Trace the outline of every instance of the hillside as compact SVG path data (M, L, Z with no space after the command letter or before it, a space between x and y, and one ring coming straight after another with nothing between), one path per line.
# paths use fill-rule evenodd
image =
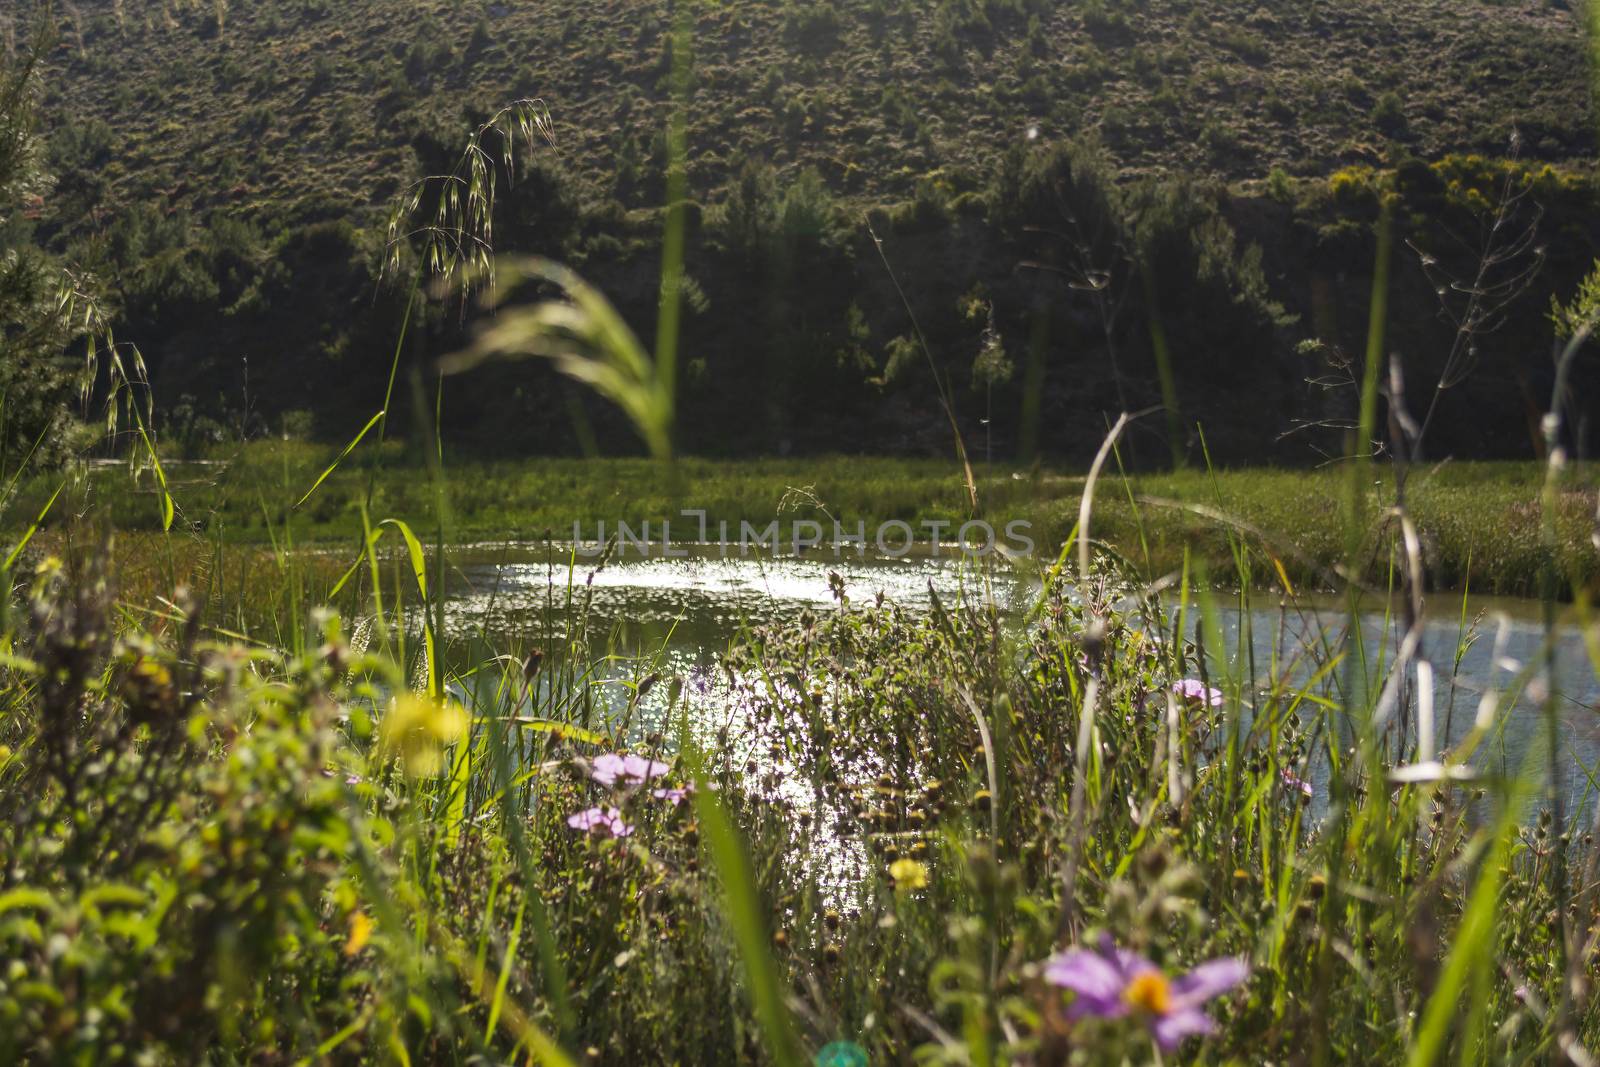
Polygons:
M877 200L910 196L918 180L944 166L987 171L997 153L1029 132L1054 141L1095 131L1125 171L1260 178L1275 166L1310 176L1353 162L1458 151L1500 151L1514 122L1536 158L1565 161L1594 153L1579 20L1564 0L1317 0L1287 5L1234 0L790 0L704 5L696 21L697 78L691 132L693 195L712 203L746 157L816 166L833 192ZM164 195L173 204L202 208L227 204L249 216L311 198L338 201L354 213L383 203L414 168L408 144L420 122L467 125L461 114L531 95L549 102L565 161L591 192L638 202L664 118L666 3L648 0L250 0L75 0L61 6L65 31L53 60L46 111L57 125L108 124L92 149L111 204Z
M790 0L695 6L689 123L689 310L682 324L681 447L711 454L863 451L948 455L949 428L908 312L915 312L964 431L998 457L1090 456L1114 412L1164 405L1169 415L1140 423L1127 458L1137 465L1209 449L1217 460L1313 462L1338 449L1351 406L1350 354L1364 352L1379 203L1396 205L1390 336L1423 398L1440 382L1433 449L1458 456L1524 458L1537 451L1537 398L1548 393L1549 302L1570 297L1600 245L1600 195L1581 20L1563 1L1315 0L1290 5L1228 0ZM151 369L158 431L179 448L271 433L343 441L368 418L390 373L405 296L380 278L386 209L415 177L452 167L469 130L508 100L537 96L550 107L555 140L499 179L496 250L540 252L571 262L612 298L642 337L654 331L668 95L668 4L630 0L423 0L77 0L56 7L61 28L45 65L42 114L54 187L28 211L31 239L86 271ZM540 365L475 371L405 412L439 409L452 442L495 454L639 447L627 424ZM474 325L460 310L431 304L414 317L400 383L420 385ZM1488 248L1497 305L1466 337L1450 325ZM899 276L891 285L864 218L870 217Z

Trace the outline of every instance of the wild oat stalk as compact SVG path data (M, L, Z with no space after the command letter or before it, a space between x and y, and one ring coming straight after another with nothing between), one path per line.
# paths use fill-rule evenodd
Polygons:
M462 157L470 179L446 177L434 225L425 227L424 262L448 264L447 274L463 292L479 284L487 289L486 301L498 314L471 348L440 361L443 374L465 370L494 355L551 358L558 370L622 407L656 458L670 459L675 408L677 352L685 243L687 179L686 109L690 85L690 5L682 6L672 29L672 86L675 105L668 132L668 181L655 354L653 359L609 301L571 269L544 258L494 259L491 237L493 174L476 135ZM559 292L559 298L514 308L503 308L496 287L496 268L504 268L516 281L541 283ZM518 116L517 131L548 133L548 114L524 109L508 113ZM418 209L421 192L413 194L408 214ZM512 140L500 129L503 145Z
M567 268L548 259L502 259L501 268L510 282L535 281L552 285L565 297L500 311L479 335L475 345L440 362L445 374L463 371L494 355L549 358L560 371L623 408L656 457L670 457L671 385L619 314L600 293Z
M448 173L426 176L411 184L393 207L387 224L385 273L398 272L408 252L417 254L419 271L439 278L464 294L480 285L492 290L495 282L494 217L499 173L503 170L508 179L515 181L519 146L531 156L539 142L554 147L554 124L546 104L540 99L520 99L500 109L470 135L454 167Z

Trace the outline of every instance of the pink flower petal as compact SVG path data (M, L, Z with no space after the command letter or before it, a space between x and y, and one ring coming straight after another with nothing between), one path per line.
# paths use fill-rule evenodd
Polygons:
M1207 704L1212 707L1220 707L1224 702L1224 695L1220 690L1207 686L1199 680L1190 678L1181 680L1173 685L1173 691L1182 698L1196 702Z
M1173 1052L1188 1036L1210 1034L1215 1028L1215 1024L1205 1013L1195 1008L1181 1008L1153 1020L1150 1026L1151 1032L1158 1046L1165 1052Z
M628 755L623 760L623 775L634 782L641 783L665 774L668 769L668 765L662 761L649 759L634 755Z
M667 788L659 788L652 791L652 796L657 799L668 800L673 806L678 806L690 795L694 792L694 786L692 782L681 787Z
M1129 1008L1123 998L1129 979L1128 961L1119 958L1119 951L1113 947L1112 951L1069 950L1053 957L1045 964L1044 981L1077 994L1069 1013L1073 1019L1089 1016L1116 1018L1126 1014ZM1136 956L1134 962L1143 963Z
M605 754L596 757L590 764L590 776L596 781L608 787L613 786L618 778L625 773L625 761L622 756L615 754Z
M1201 1004L1232 989L1246 980L1250 972L1249 966L1244 960L1234 957L1223 957L1200 964L1187 974L1176 979L1172 984L1175 1010L1180 1010Z

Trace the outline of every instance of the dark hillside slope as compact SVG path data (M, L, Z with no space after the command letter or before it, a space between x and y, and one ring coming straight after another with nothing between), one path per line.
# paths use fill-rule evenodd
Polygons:
M704 5L696 26L697 78L691 134L694 195L712 202L746 157L817 167L833 191L877 200L910 196L919 180L942 167L986 169L995 154L1033 128L1046 139L1073 138L1092 128L1127 171L1235 178L1263 177L1274 165L1302 175L1406 152L1433 158L1447 151L1500 151L1515 122L1536 159L1590 157L1594 145L1578 16L1560 0L1316 0L1272 4L1241 0L789 0ZM205 0L78 0L61 6L67 28L54 60L48 110L62 126L100 119L110 127L102 170L112 203L161 195L183 207L231 204L247 215L308 198L339 201L353 212L382 202L412 170L407 145L420 113L458 120L465 102L484 109L518 96L539 96L551 105L566 160L591 189L637 203L646 188L664 118L667 4L658 0Z
M1144 419L1128 449L1137 465L1200 452L1199 424L1216 459L1307 461L1340 449L1352 355L1363 352L1378 204L1391 202L1397 235L1390 341L1422 399L1448 368L1431 450L1461 456L1527 456L1535 446L1528 419L1548 390L1549 299L1569 297L1600 245L1592 118L1580 16L1561 0L1073 0L786 0L696 5L690 118L690 307L683 324L682 446L706 452L947 451L949 430L908 317L866 230L871 218L923 326L967 434L1003 455L1090 455L1114 412L1172 400L1173 417ZM653 330L670 58L665 0L75 0L55 7L64 27L49 61L45 107L55 188L31 210L35 239L90 271L152 368L161 431L180 444L272 431L345 439L371 415L388 374L405 294L379 282L385 209L411 180L450 167L471 127L509 99L537 96L550 106L557 142L499 185L498 250L542 252L572 262L613 298L643 337ZM442 410L452 440L492 451L639 447L617 415L534 365L487 368L451 383ZM1531 225L1531 239L1505 267L1517 299L1458 347L1447 308L1490 240L1511 241ZM460 309L432 306L416 320L401 382L424 381L432 358L463 343ZM1520 199L1510 226L1494 229L1495 204L1508 188ZM1600 375L1584 365L1578 403L1593 406Z

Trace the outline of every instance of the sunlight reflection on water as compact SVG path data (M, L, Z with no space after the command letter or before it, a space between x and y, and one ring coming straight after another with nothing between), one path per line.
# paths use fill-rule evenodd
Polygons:
M644 558L576 559L562 546L507 544L478 547L453 556L452 615L497 640L544 645L566 640L575 617L585 616L592 646L611 653L599 670L600 703L616 711L629 701L625 680L655 672L684 679L685 704L705 737L743 713L719 668L719 656L744 632L839 608L835 578L842 580L847 607L871 606L879 597L911 611L927 611L934 599L991 603L1006 617L1020 618L1040 587L1037 578L998 560L981 569L945 550L935 559L927 549L903 559L865 558L822 550L804 558L759 556L725 557L715 548L692 549L689 558ZM1522 603L1469 603L1468 627L1479 608L1511 611L1501 618L1486 614L1452 670L1462 635L1460 598L1439 597L1431 605L1425 647L1436 665L1435 704L1439 746L1461 739L1471 729L1485 691L1506 692L1510 698L1474 763L1481 769L1514 774L1527 767L1544 772L1545 730L1538 708L1536 672L1530 669L1543 644L1543 629ZM1216 664L1214 674L1257 680L1234 690L1249 707L1275 677L1306 680L1344 626L1347 616L1327 603L1282 608L1266 595L1247 616L1234 605L1219 612L1230 665ZM1559 634L1555 689L1572 803L1583 802L1600 749L1600 689L1576 627L1565 626ZM1376 691L1399 637L1400 622L1377 613L1363 617L1365 656L1352 676ZM662 685L636 710L636 733L666 714L668 686ZM1326 771L1313 764L1310 777L1320 789Z

